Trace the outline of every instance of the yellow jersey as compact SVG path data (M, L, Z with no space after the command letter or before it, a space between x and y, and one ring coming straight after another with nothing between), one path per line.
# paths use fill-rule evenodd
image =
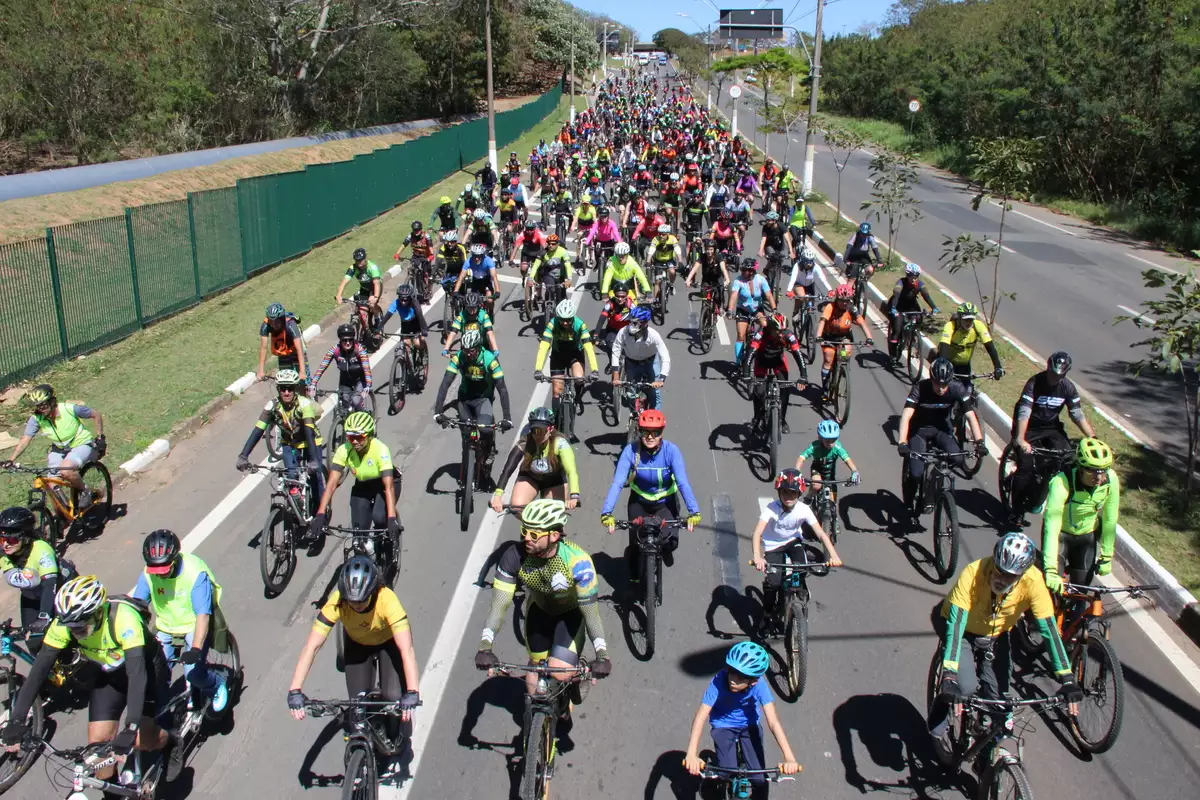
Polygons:
M944 344L948 349L948 359L956 366L963 367L970 363L976 343L989 344L992 340L987 325L981 319L974 319L971 327L961 330L953 320L947 321L944 326L939 341L939 347Z
M357 612L347 603L342 603L339 589L333 590L314 621L312 630L326 637L337 621L341 621L348 637L357 643L366 646L379 646L393 639L395 633L409 630L409 621L406 612L394 592L385 586L379 589L374 602L365 612Z

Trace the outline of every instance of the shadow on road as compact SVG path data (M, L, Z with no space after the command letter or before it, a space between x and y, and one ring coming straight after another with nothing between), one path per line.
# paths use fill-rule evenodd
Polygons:
M669 796L678 800L692 800L697 797L701 783L700 779L689 774L684 769L682 765L685 752L677 750L663 752L657 759L648 777L644 791L644 800L651 800L663 796L657 793L657 786L665 779L669 784L671 793Z
M846 783L863 793L870 791L898 792L907 796L922 798L940 797L939 790L953 789L958 783L943 772L937 763L930 744L925 719L909 700L896 694L853 695L833 712L833 723L839 747ZM885 774L869 777L863 774L864 770L874 773L879 767ZM860 748L864 748L867 760L859 761Z

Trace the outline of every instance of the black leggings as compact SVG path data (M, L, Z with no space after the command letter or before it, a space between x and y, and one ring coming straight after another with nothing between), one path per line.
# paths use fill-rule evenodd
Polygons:
M1090 585L1095 575L1097 548L1097 537L1095 532L1079 535L1073 535L1060 531L1058 564L1061 575L1065 575L1071 583L1078 585Z
M1014 509L1020 512L1026 512L1043 502L1050 479L1057 471L1062 462L1050 456L1028 454L1018 447L1015 451L1017 470L1012 479L1012 502ZM1027 428L1025 439L1036 448L1066 450L1071 446L1064 430L1060 427ZM1043 466L1039 481L1035 481L1035 466L1040 462Z
M384 493L384 487L382 479L357 481L351 489L350 506L351 526L357 529L366 529L370 528L383 529L386 525L386 501Z
M343 634L346 686L350 698L357 697L360 693L369 692L376 686L376 674L383 700L400 700L404 692L403 665L399 649L391 639L379 645L363 645Z

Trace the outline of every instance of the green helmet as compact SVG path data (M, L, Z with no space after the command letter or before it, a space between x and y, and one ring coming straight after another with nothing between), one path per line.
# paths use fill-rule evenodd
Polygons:
M1114 458L1111 448L1104 442L1094 438L1085 438L1080 441L1077 447L1077 462L1079 466L1088 469L1107 469L1112 466Z
M562 501L549 498L539 498L526 505L521 516L521 523L523 527L541 530L562 530L565 525L567 518L566 504Z
M55 392L52 386L46 384L42 384L34 387L25 394L24 399L28 404L36 407L44 404L53 402L55 399Z
M266 309L266 315L269 320L275 320L283 318L286 314L286 310L282 304L278 302L272 302Z
M960 319L974 319L979 315L979 310L976 305L970 302L963 302L958 307L956 311L956 316Z
M359 411L351 414L345 420L344 427L346 434L361 435L374 435L376 428L376 423L370 413L363 411Z
M553 427L555 423L553 411L545 407L538 407L529 412L528 421L531 426L538 427Z

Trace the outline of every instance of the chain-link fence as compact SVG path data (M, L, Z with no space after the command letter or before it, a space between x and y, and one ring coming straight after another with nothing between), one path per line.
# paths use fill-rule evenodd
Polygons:
M96 349L124 337L154 321L180 311L267 268L304 253L406 201L486 154L487 120L477 119L341 162L312 165L300 171L237 180L237 186L189 194L188 199L127 208L124 215L48 228L44 237L0 245L0 387L7 386L59 360ZM555 110L562 95L558 85L536 101L497 115L497 145L504 148Z

